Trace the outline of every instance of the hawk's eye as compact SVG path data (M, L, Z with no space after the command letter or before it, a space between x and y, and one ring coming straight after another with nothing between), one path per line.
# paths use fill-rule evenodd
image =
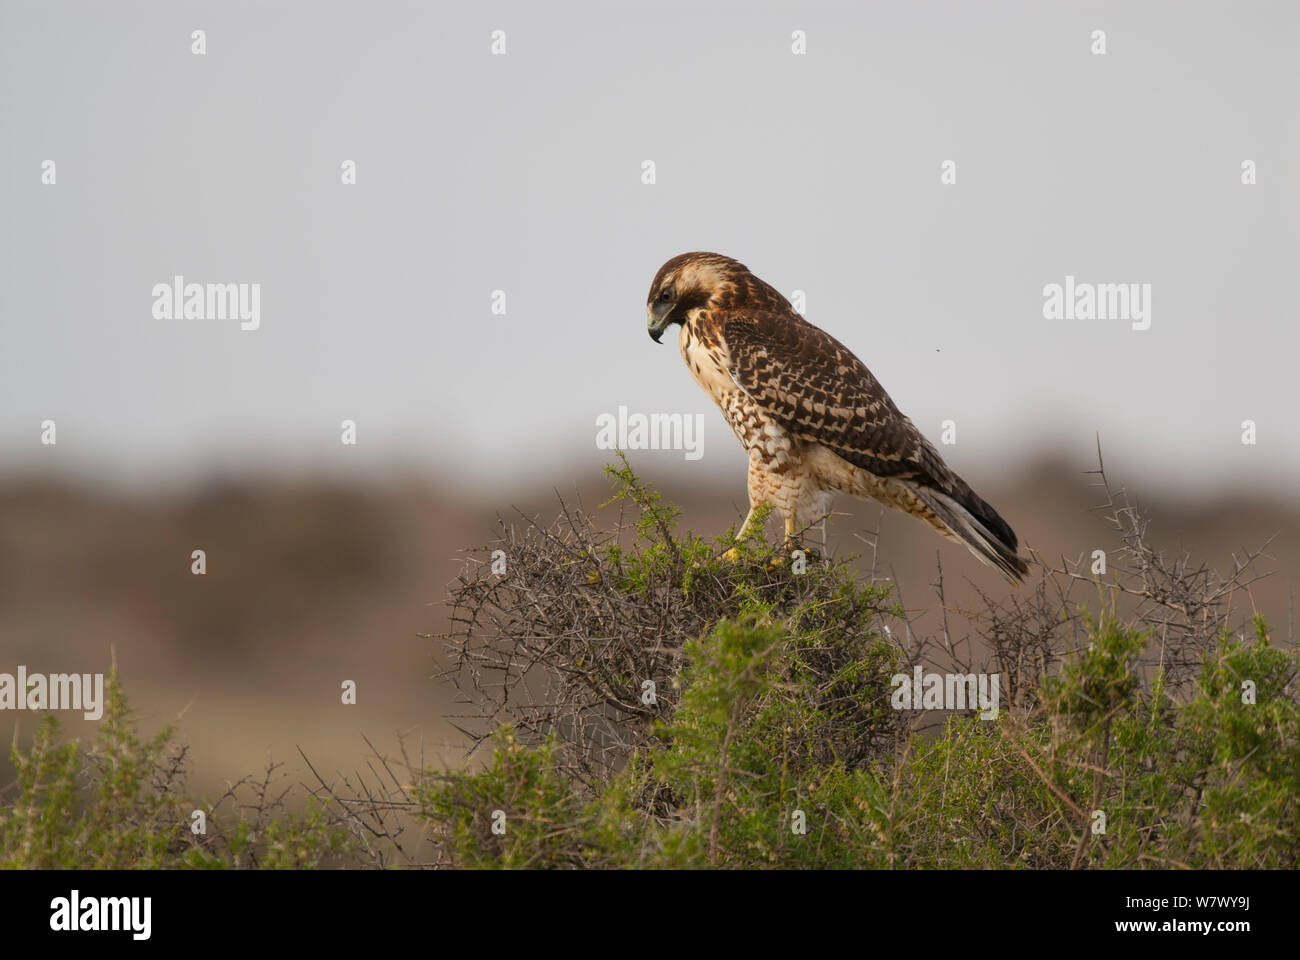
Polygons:
M665 288L661 293L659 299L663 302L670 302L673 298L673 293L672 288Z

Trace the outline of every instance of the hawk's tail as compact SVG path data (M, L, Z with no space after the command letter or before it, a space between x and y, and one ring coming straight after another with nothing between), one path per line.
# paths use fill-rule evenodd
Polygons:
M922 499L946 528L949 537L966 545L977 558L998 570L1012 584L1021 583L1028 572L1028 564L1017 554L1018 538L1007 522L986 502L979 497L967 486L959 480L950 491L944 491L917 483L909 482L915 494Z

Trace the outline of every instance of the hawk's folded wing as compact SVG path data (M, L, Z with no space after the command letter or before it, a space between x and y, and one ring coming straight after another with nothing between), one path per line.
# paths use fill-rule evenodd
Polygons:
M898 410L882 386L856 356L833 337L794 314L785 315L769 312L732 311L721 314L721 328L730 360L730 373L735 383L785 429L804 440L820 443L851 463L881 477L926 478L942 484L951 473L910 420Z
M920 490L936 491L971 513L1007 550L994 549L1000 566L1020 569L1024 564L1014 557L1018 538L999 514L946 465L936 449L897 407L863 362L835 338L793 313L735 310L716 314L729 358L729 372L734 382L783 428L800 439L821 444L846 461L880 478L900 481ZM944 507L927 496L927 502L942 512ZM948 525L958 529L962 525L955 519Z

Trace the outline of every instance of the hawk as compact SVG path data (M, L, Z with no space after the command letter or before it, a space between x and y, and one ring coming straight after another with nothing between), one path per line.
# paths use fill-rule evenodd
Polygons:
M750 536L757 508L768 503L783 515L788 540L827 514L835 491L872 499L918 517L947 538L967 546L975 556L1016 584L1029 570L1017 552L1018 538L1006 521L945 464L936 449L899 410L862 361L836 339L802 318L783 295L735 260L715 253L691 252L669 259L655 275L647 300L649 335L658 343L669 325L680 324L679 347L691 375L717 404L748 454L748 493L751 508L739 536Z

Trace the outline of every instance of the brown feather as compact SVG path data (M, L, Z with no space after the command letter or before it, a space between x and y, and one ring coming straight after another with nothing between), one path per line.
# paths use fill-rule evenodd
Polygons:
M1014 531L998 513L945 464L937 450L901 412L865 364L837 339L802 318L779 292L732 259L713 253L691 253L672 258L660 269L651 288L648 304L667 286L680 298L681 347L694 376L717 402L751 456L751 502L771 487L792 487L790 512L808 497L807 486L816 484L876 498L920 517L950 538L958 540L1013 581L1027 572ZM862 472L854 479L813 469L819 447Z

